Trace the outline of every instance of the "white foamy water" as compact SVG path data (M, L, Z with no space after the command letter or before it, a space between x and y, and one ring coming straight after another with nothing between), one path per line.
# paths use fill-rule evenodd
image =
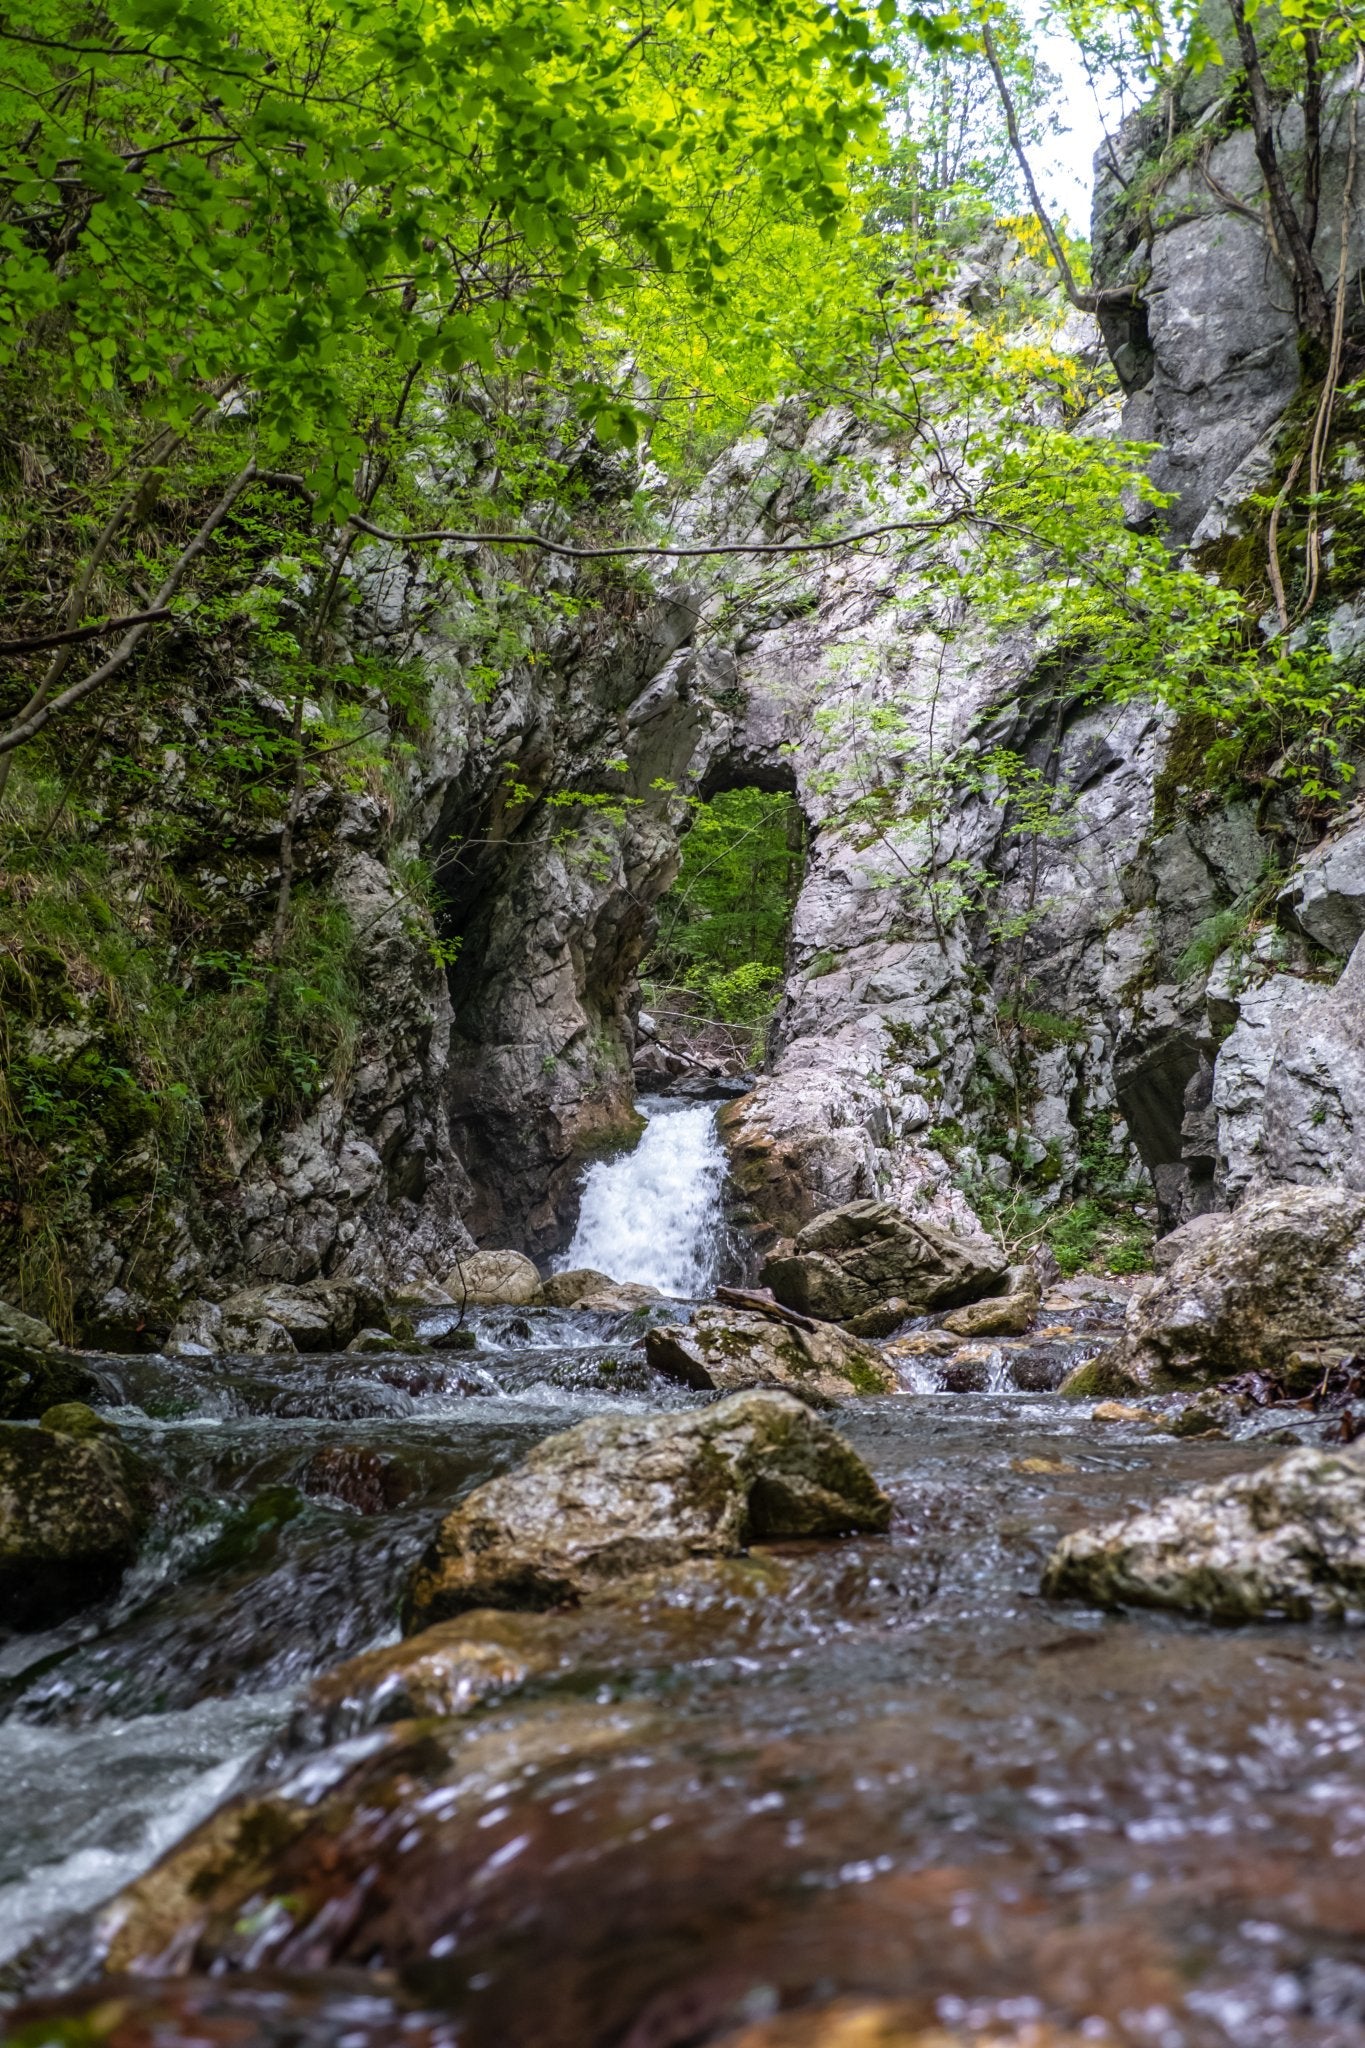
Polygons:
M95 1906L138 1875L221 1801L261 1742L278 1728L287 1713L288 1698L275 1694L205 1702L191 1709L129 1720L110 1719L80 1730L34 1726L10 1720L0 1732L0 1770L4 1777L10 1837L0 1845L0 1962L69 1915Z
M559 1268L592 1267L618 1281L652 1285L665 1294L687 1296L707 1295L714 1289L721 1246L721 1194L727 1162L715 1128L716 1105L675 1103L665 1098L645 1098L637 1105L648 1121L635 1149L624 1157L591 1165L586 1175L577 1230Z

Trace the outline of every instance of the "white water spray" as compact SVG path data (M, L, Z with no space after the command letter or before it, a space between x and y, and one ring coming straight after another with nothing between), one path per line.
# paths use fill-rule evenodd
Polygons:
M727 1162L715 1128L715 1104L676 1103L666 1098L645 1098L637 1105L648 1122L634 1150L622 1158L595 1163L587 1172L577 1228L571 1246L558 1262L560 1268L592 1267L616 1280L650 1284L666 1294L693 1297L710 1294L716 1282L722 1239L721 1194Z

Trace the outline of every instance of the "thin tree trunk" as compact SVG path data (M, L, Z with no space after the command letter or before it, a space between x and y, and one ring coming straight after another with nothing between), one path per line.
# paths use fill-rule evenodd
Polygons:
M1247 18L1244 0L1230 0L1230 7L1249 87L1254 145L1272 211L1288 254L1295 282L1301 325L1318 341L1327 339L1329 320L1327 297L1304 226L1280 163L1275 137L1275 118L1254 32Z

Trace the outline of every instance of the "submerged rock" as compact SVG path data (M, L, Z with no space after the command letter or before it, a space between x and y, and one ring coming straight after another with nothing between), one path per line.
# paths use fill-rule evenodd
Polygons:
M519 1468L476 1489L443 1523L413 1579L403 1613L408 1632L474 1607L544 1608L575 1600L599 1585L694 1557L734 1555L758 1538L823 1536L888 1527L890 1505L855 1452L801 1402L782 1392L757 1390L734 1395L700 1412L653 1415L603 1413L539 1445Z
M1149 1510L1101 1527L1076 1531L1060 1543L1046 1567L1042 1590L1051 1597L1080 1599L1109 1607L1136 1605L1187 1610L1221 1620L1294 1619L1365 1620L1365 1459L1357 1452L1302 1449L1258 1471L1202 1486L1159 1502Z
M134 1556L144 1516L126 1462L115 1444L95 1437L82 1437L46 1428L0 1425L0 1625L21 1630L45 1628L112 1592Z
M623 1673L672 1672L692 1658L754 1650L772 1629L787 1626L789 1570L775 1558L699 1559L641 1574L594 1591L574 1610L552 1612L472 1611L356 1657L313 1680L290 1725L293 1747L318 1747L403 1718L458 1718L531 1682L563 1678L577 1691L589 1682Z
M1113 1369L1141 1387L1177 1386L1255 1370L1278 1369L1295 1349L1321 1344L1365 1347L1365 1196L1345 1189L1279 1186L1249 1197L1236 1212L1190 1236L1156 1284L1131 1302L1123 1340L1113 1353Z
M890 1202L857 1201L820 1215L799 1232L790 1253L768 1259L761 1276L784 1305L832 1322L870 1315L894 1302L903 1317L973 1301L999 1283L1006 1270L1006 1257L984 1237L964 1238L913 1218Z
M90 1400L100 1391L94 1375L60 1344L48 1324L0 1301L0 1418L19 1420L36 1419L47 1409L61 1402Z
M808 1329L781 1324L764 1316L731 1310L699 1309L690 1326L651 1328L645 1338L647 1362L670 1377L694 1388L730 1391L762 1385L777 1385L832 1396L892 1392L898 1384L892 1371L876 1351L831 1325L814 1324Z
M537 1306L543 1299L541 1276L534 1263L522 1254L511 1250L489 1250L473 1253L461 1261L446 1277L443 1285L454 1300L472 1306Z

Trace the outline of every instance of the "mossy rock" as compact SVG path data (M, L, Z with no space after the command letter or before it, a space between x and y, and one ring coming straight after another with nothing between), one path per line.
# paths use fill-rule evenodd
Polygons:
M1085 1361L1072 1369L1060 1383L1057 1392L1064 1397L1078 1399L1120 1399L1140 1391L1136 1380L1109 1353Z

